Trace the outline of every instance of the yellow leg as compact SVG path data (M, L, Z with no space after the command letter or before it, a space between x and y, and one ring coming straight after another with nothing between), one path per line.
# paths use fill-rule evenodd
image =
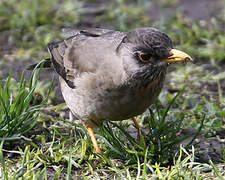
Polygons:
M99 148L97 141L95 137L95 135L92 127L87 127L88 132L91 138L95 151L100 154L103 154L102 150Z
M137 140L139 144L140 141L141 133L140 129L141 127L138 123L135 117L131 118L131 119L134 123L138 130Z
M140 129L141 128L137 121L135 117L132 117L131 119L134 123L137 128Z

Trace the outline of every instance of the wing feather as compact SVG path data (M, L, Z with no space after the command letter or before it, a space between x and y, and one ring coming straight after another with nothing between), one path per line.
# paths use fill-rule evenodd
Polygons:
M73 29L65 30L64 31L68 35L73 35L62 41L53 41L48 44L48 49L51 56L51 60L54 68L56 72L60 75L71 88L75 88L75 79L80 76L84 73L92 73L96 72L101 65L105 63L105 59L111 59L108 57L111 53L113 56L113 48L115 49L118 44L122 39L123 33L105 29L94 28L90 29L78 31ZM107 52L101 48L104 48L108 50ZM103 35L105 37L99 37Z

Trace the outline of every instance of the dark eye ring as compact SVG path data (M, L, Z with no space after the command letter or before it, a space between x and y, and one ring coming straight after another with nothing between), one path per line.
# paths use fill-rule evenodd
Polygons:
M150 54L144 53L138 53L138 58L143 62L148 62L152 61L152 56Z

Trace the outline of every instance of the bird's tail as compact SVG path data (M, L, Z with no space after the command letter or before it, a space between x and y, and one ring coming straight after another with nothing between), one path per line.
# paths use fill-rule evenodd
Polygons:
M26 69L29 70L33 70L41 67L44 68L52 68L52 63L50 59L51 58L47 58L43 60L38 63L33 64L28 66Z

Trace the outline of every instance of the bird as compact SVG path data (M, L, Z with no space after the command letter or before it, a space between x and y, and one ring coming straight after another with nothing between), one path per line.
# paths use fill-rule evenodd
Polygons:
M59 80L63 97L68 107L73 114L83 122L91 138L94 148L97 153L104 154L97 142L94 131L98 124L104 120L119 121L131 119L139 129L140 127L134 116L140 115L155 102L162 89L166 75L167 68L171 64L181 62L193 62L192 57L186 53L173 47L173 43L168 35L153 27L140 27L127 32L122 32L113 30L97 28L89 28L81 30L73 29L69 29L63 30L67 37L63 40L50 42L47 46L51 58L44 60L47 66L51 65L59 76Z

